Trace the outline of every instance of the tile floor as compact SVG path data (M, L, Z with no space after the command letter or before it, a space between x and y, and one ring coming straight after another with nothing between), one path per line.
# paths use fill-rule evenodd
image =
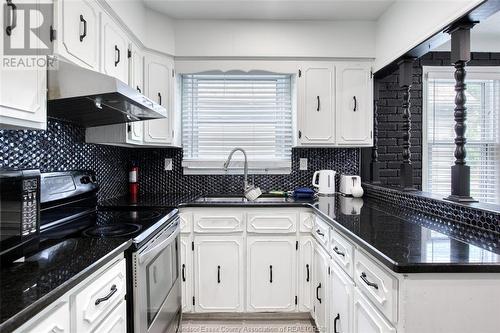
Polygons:
M182 322L180 332L219 332L238 333L243 332L254 333L277 333L281 332L300 333L311 333L316 332L310 321L306 320L274 319L270 320L254 319L247 319L217 320L218 319L201 320L187 319Z

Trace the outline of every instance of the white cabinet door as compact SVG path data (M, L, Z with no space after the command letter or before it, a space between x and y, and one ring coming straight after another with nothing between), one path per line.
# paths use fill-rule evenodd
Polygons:
M353 316L352 313L354 285L352 281L338 265L332 262L331 267L330 309L329 313L331 322L332 332L339 333L352 333L352 320Z
M70 333L70 311L68 302L61 302L55 306L38 319L32 325L28 324L28 327L19 329L15 332L22 333Z
M303 76L302 81L302 100L299 107L299 144L312 146L317 145L328 145L335 143L334 122L334 105L333 101L334 91L333 87L334 81L334 66L330 63L318 63L306 67L302 69Z
M329 263L330 259L327 253L319 243L315 243L314 249L314 253L313 296L313 300L314 318L317 326L320 330L328 332L329 322L328 309L329 287L329 279L328 275L329 269Z
M129 67L127 55L128 49L128 40L125 34L112 19L103 13L101 16L102 17L101 30L102 31L101 38L102 42L101 46L102 72L114 77L128 84L129 77L128 72Z
M359 63L339 63L336 67L336 86L337 106L336 110L337 138L338 145L363 145L372 146L373 103L372 98L372 81L370 77L370 69L367 64Z
M127 331L127 309L126 302L124 299L104 320L92 333L122 333Z
M247 311L253 312L272 311L295 311L296 294L296 262L297 258L296 243L296 236L247 236Z
M362 294L356 287L354 292L353 327L352 333L395 333L396 329L392 326L389 323L367 299Z
M166 108L168 114L167 118L147 121L144 122L144 142L148 144L163 145L169 145L172 141L171 112L171 89L173 65L168 59L154 55L147 55L145 59L145 81L146 95L150 98Z
M195 269L195 312L234 312L243 311L244 258L243 260L244 247L243 236L196 236L194 245Z
M138 47L134 44L130 46L131 52L129 60L129 85L141 93L145 93L144 86L144 55ZM143 140L143 136L144 122L138 121L127 124L127 143L136 144L140 144Z
M72 0L60 0L54 4L58 6L57 11L57 29L60 37L56 39L57 43L57 53L71 61L77 63L78 65L99 71L99 16L101 12L95 1L87 0L76 1Z
M192 311L193 285L193 260L192 241L192 237L189 233L188 235L181 235L180 239L181 253L180 267L181 277L181 286L182 308L182 312L186 313Z
M312 312L313 307L312 304L313 298L312 294L313 272L313 257L314 241L311 236L301 236L299 243L299 259L298 272L299 306L299 311L304 312Z
M46 94L47 96L46 75L47 71L46 67L40 67L36 66L30 68L14 65L19 59L13 56L17 60L0 66L0 128L4 128L21 129L25 128L40 129L46 130ZM12 48L23 48L25 43L24 36L24 16L17 10L17 25L11 32L10 37L6 32L6 27L11 22L4 22L5 16L11 16L12 7L6 5L6 0L1 0L1 10L0 21L2 40L0 43L0 54L5 55L4 45L9 41ZM34 47L40 48L41 43L37 38L30 38L30 44L35 43ZM42 16L36 15L34 20L42 20ZM37 26L42 23L41 22L31 22Z

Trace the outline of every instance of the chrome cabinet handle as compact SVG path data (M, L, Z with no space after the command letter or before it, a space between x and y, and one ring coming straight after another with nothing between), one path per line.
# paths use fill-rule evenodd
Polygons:
M120 50L117 46L116 44L115 47L115 68L120 61Z
M182 281L184 282L186 281L185 272L185 264L182 264Z
M353 112L356 112L357 110L357 101L356 96L353 96L354 104Z
M160 92L158 92L159 103L161 106L162 102L162 97Z
M309 264L306 264L306 269L307 273L306 278L306 282L309 282L310 280L310 275Z
M270 272L270 283L273 283L272 267L272 265L269 266Z
M344 253L340 251L339 251L338 247L335 246L333 249L334 252L339 255L345 257L345 253Z
M378 285L376 283L370 282L367 278L367 276L365 272L362 272L360 276L361 279L369 286L374 288L378 290Z
M218 266L217 281L220 285L221 280L220 277L220 266Z
M84 18L83 15L80 15L80 22L83 23L83 32L80 36L80 42L83 42L83 40L87 35L87 22Z
M116 285L112 285L109 293L105 296L101 298L96 299L95 304L96 306L100 304L102 302L107 301L117 292L117 288Z
M338 333L337 330L337 321L341 320L340 319L340 314L338 313L336 317L334 319L334 333Z
M320 304L322 303L321 297L320 299L319 297L319 290L321 287L321 283L319 283L316 289L316 297Z
M318 234L321 236L324 236L324 233L321 232L320 229L317 229L316 232Z
M11 1L13 0L7 0L7 6L10 7L11 7L12 12L10 26L9 24L6 28L6 32L8 36L11 36L13 30L16 28L17 24L17 6Z
M320 96L317 96L317 110L319 113L320 109Z

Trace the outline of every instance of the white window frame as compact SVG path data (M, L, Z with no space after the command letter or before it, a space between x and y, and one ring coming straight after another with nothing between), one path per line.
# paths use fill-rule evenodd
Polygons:
M291 76L291 86L292 90L291 94L292 114L292 150L295 145L296 138L295 138L297 118L297 71L299 67L297 62L251 61L244 62L238 61L223 61L215 60L203 61L181 60L178 65L177 69L177 73L181 78L183 74L213 74L217 75L224 74L282 74ZM244 163L240 152L236 152L232 161L228 169L224 169L224 161L205 160L201 159L192 160L183 158L182 165L185 175L222 175L243 174L243 167ZM248 165L248 174L290 174L292 170L292 155L289 161L253 161L249 158ZM179 89L178 97L182 98L182 89Z
M443 79L449 78L453 79L455 71L454 67L450 66L423 66L422 69L422 191L428 191L427 185L429 176L428 171L428 152L427 148L428 142L428 129L427 131L428 119L427 117L428 113L427 107L428 95L427 91L428 89L428 83L429 73L441 75ZM466 79L491 79L500 80L500 66L470 66L466 68ZM453 159L450 163L450 169L454 162ZM454 126L453 122L450 126Z

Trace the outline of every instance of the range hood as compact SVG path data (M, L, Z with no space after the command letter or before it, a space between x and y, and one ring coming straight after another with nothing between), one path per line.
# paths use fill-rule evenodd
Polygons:
M85 127L89 127L163 118L167 117L167 110L163 107L116 78L64 61L58 61L56 69L48 70L48 115L57 118L73 122Z

